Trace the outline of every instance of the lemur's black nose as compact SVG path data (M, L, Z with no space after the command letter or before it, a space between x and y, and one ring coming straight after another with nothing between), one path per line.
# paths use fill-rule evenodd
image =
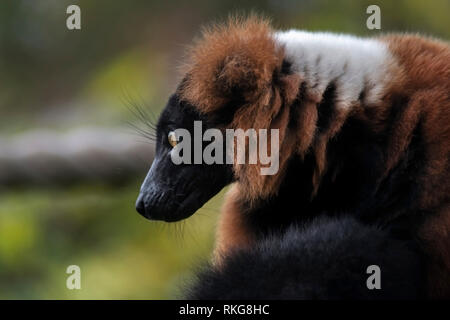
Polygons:
M138 197L135 205L137 212L144 216L145 216L145 206L143 198L144 198L142 194L141 193Z
M136 201L136 205L135 205L137 212L147 219L154 220L166 220L166 213L173 211L164 204L156 203L147 197L145 192L139 195Z

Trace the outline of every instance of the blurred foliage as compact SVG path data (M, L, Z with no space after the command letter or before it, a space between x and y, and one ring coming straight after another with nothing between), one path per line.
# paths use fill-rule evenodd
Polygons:
M0 298L45 299L112 299L129 298L136 299L147 298L151 299L176 297L196 264L204 262L211 252L215 217L224 192L211 200L191 218L182 223L172 224L157 222L149 222L135 212L133 206L139 181L117 187L101 185L74 186L62 189L27 190L6 192L0 196ZM82 290L68 290L66 286L66 268L73 263L81 268Z
M382 0L378 1L364 0L264 0L215 1L197 0L156 1L64 0L3 0L0 4L0 134L10 134L39 127L63 130L77 126L112 126L122 124L130 118L123 100L130 97L144 103L148 109L158 113L180 77L177 69L188 45L198 33L202 24L227 17L230 13L256 11L272 18L276 27L353 33L360 35L377 35L381 32L366 29L366 6L376 4L381 7L382 31L416 32L450 39L450 0ZM86 299L125 298L172 298L177 296L177 285L189 276L194 265L208 258L211 252L214 224L222 194L212 200L194 216L181 224L166 224L146 221L134 212L134 202L140 183L139 177L131 177L130 182L120 185L82 185L50 188L34 187L4 190L0 193L0 298ZM66 6L77 3L81 8L82 31L69 31L66 27ZM71 264L80 265L82 272L82 290L67 290L65 269Z

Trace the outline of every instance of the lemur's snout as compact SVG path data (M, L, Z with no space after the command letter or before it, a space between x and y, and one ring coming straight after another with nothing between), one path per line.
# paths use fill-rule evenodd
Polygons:
M169 192L167 192L173 188L165 184L160 182L161 179L156 172L165 173L164 169L161 165L159 158L156 158L145 179L141 187L135 206L138 213L148 219L155 220L170 220L170 214L174 209L172 204L174 199L171 198Z
M137 212L146 218L152 220L162 220L171 221L170 213L175 210L172 205L173 201L165 190L157 184L152 181L152 176L150 173L145 180L142 186L135 205Z
M163 202L158 202L150 195L146 192L141 192L136 201L136 208L137 212L147 219L154 220L175 221L179 219L175 216L168 213L175 211L173 207Z
M136 211L140 214L144 216L145 216L145 206L142 193L141 195L140 193L136 201L135 208L136 206Z

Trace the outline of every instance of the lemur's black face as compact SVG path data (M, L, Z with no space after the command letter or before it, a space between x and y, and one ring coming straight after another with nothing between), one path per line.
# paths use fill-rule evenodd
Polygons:
M198 149L194 150L194 121L201 121L203 131L212 127L212 123L198 112L190 105L184 102L180 102L177 96L173 94L158 120L156 136L156 154L151 167L142 185L136 204L137 211L145 217L154 220L163 220L169 222L182 220L192 215L206 202L232 181L232 170L230 165L222 164L204 164L203 159L201 164L185 163L175 164L171 156L174 146L177 142L174 133L175 129L186 129L191 134L191 154L193 158Z

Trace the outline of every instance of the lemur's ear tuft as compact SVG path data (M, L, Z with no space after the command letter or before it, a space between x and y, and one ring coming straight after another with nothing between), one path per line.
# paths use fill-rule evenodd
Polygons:
M227 23L214 26L204 30L202 37L193 47L191 51L185 80L179 90L181 97L198 107L200 111L207 113L220 109L229 102L239 100L250 104L269 88L275 71L281 69L283 57L283 50L276 45L273 36L273 32L267 20L254 16L246 18L230 18Z

